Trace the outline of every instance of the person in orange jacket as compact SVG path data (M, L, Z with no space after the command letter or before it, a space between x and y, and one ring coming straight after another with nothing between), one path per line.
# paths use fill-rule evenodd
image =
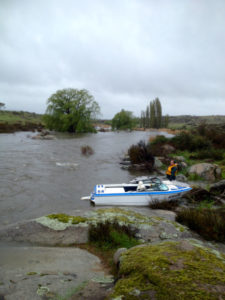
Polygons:
M176 180L177 170L178 166L177 168L177 163L173 160L171 160L170 165L167 170L166 172L167 178L168 179L171 181L174 180Z

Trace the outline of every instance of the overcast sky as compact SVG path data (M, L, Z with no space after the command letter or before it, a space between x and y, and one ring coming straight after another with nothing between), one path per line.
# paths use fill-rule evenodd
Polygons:
M47 98L59 89L68 88L88 89L100 106L103 118L111 118L122 109L131 110L137 117L155 97L159 97L164 114L175 115L187 114L198 115L225 114L225 0L217 0L87 0L0 0L0 102L5 102L7 110L23 110L41 113L45 112Z

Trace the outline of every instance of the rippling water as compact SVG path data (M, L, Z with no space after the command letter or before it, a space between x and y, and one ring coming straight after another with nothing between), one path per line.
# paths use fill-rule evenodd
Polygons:
M112 132L74 136L65 134L57 135L57 140L34 140L27 136L35 135L32 133L19 132L14 134L0 134L0 225L4 225L27 219L29 219L55 212L68 212L75 209L86 208L90 206L89 201L80 201L80 197L89 195L95 184L102 183L114 183L127 182L136 175L121 169L119 165L119 158L123 156L127 150L129 146L141 140L146 140L152 135L160 134L157 132L124 132L116 133ZM88 157L82 156L80 148L84 145L90 145L94 150L94 154Z

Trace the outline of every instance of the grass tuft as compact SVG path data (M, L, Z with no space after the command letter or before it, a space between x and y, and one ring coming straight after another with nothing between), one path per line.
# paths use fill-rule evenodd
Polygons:
M137 229L135 229L129 225L120 225L117 220L112 220L114 221L110 221L100 222L96 224L91 224L89 228L89 242L94 244L100 248L104 250L112 249L121 247L130 248L141 243L135 238L136 232L137 234Z

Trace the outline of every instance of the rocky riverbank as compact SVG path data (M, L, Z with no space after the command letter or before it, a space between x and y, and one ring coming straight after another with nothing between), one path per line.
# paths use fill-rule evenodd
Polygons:
M186 227L174 221L176 214L170 211L154 210L147 208L94 208L88 211L73 211L70 216L63 214L55 214L8 226L0 230L0 237L1 245L0 249L2 261L1 266L0 291L1 299L9 300L16 299L97 299L147 299L174 299L174 295L180 294L182 299L190 299L192 291L194 296L198 295L200 299L222 299L225 295L223 285L225 281L225 245L220 243L210 243L205 241ZM89 225L116 219L122 225L129 225L137 230L136 239L140 245L129 250L125 249L115 252L114 260L119 269L117 274L112 278L102 261L94 255L78 247L89 243ZM182 290L183 285L190 285L186 288ZM170 298L161 298L167 294ZM191 278L196 278L192 283ZM167 284L163 285L164 279Z

